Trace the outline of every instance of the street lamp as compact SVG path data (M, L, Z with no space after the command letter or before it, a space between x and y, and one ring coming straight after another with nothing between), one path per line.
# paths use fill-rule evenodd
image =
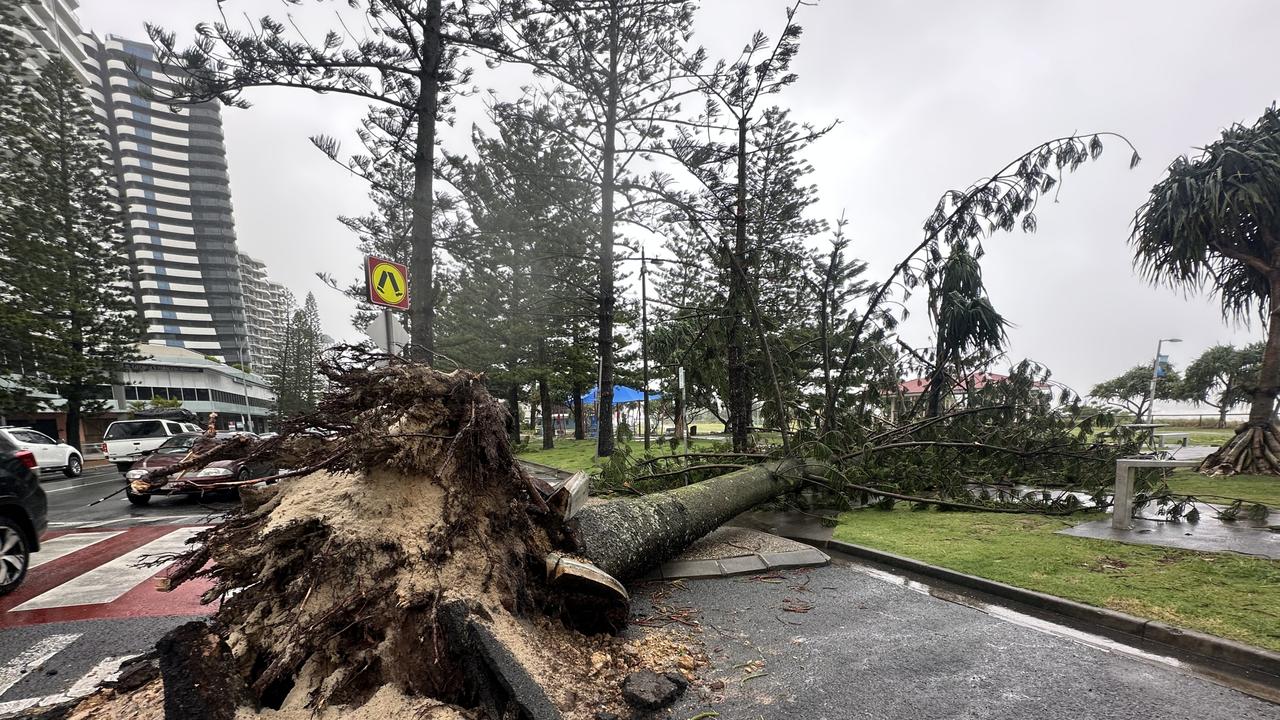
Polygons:
M1162 345L1164 342L1177 343L1183 342L1178 337L1158 340L1157 350L1153 364L1152 374L1149 391L1149 399L1150 403L1149 408L1148 419L1149 423L1154 424L1154 403L1156 395L1156 388L1159 377Z
M237 338L237 346L240 356L240 371L243 376L241 379L243 387L243 393L245 410L244 417L246 430L252 432L253 428L248 388L248 372L247 368L251 366L246 360L246 345L241 339Z

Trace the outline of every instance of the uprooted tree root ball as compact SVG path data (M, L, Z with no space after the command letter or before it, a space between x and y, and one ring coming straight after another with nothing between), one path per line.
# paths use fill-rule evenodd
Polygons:
M197 548L179 560L170 575L173 586L197 576L214 581L204 599L222 601L210 625L214 646L191 651L197 662L224 655L233 671L224 688L202 690L235 699L240 717L308 712L320 717L336 707L353 714L366 705L380 717L421 716L501 717L542 705L569 716L587 716L612 702L589 678L557 677L523 696L474 656L485 641L500 644L529 679L561 668L590 667L590 657L621 641L578 634L554 619L560 600L546 588L545 558L561 536L560 525L515 459L505 432L506 410L486 392L481 375L462 370L446 373L394 359L376 359L346 347L323 364L331 385L315 414L294 421L278 438L248 449L249 455L279 461L291 477L262 489L243 489L244 508L197 538ZM166 705L176 691L165 676Z

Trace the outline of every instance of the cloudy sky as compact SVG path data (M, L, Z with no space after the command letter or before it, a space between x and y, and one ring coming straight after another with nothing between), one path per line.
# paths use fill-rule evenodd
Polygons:
M1261 326L1236 327L1222 321L1214 299L1150 287L1134 275L1126 242L1134 211L1174 157L1213 140L1225 125L1252 121L1275 99L1274 32L1280 8L1268 0L1095 0L1066 2L913 0L824 0L800 13L805 35L795 68L801 80L776 100L801 120L840 123L810 155L821 197L816 213L831 220L845 212L857 250L871 265L870 277L882 277L921 236L921 224L943 191L969 185L1043 140L1077 132L1110 131L1126 134L1145 159L1136 170L1128 170L1128 151L1112 141L1102 158L1067 178L1055 203L1041 205L1038 233L997 235L986 242L984 269L993 302L1014 324L1010 357L1030 357L1051 367L1057 379L1083 392L1093 383L1151 359L1157 338L1181 337L1169 354L1181 366L1211 344L1261 339ZM224 111L239 244L298 294L315 291L330 335L352 338L346 301L314 279L317 270L353 278L360 270L353 239L334 216L365 212L365 188L310 147L307 137L318 132L348 139L364 108L356 101L293 90L264 89L249 95L253 109ZM81 21L93 31L143 39L143 20L152 20L189 38L195 22L216 17L216 0L81 0ZM781 25L784 0L703 0L694 39L717 55L733 55L756 28L771 34ZM337 4L326 0L289 7L279 0L224 0L229 15L291 12L309 27L324 26ZM457 151L480 107L463 105L459 129L445 140ZM927 338L928 328L918 321L905 332L917 344ZM479 73L481 87L508 83Z

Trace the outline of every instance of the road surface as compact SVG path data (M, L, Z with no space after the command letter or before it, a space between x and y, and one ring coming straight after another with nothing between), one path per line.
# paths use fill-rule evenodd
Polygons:
M49 526L25 582L14 593L0 598L0 718L43 700L50 702L89 691L102 679L114 673L125 658L148 651L167 630L196 616L208 615L214 609L198 601L207 584L190 582L172 593L157 592L154 580L165 568L146 563L182 550L186 539L237 504L233 496L196 500L185 498L154 498L147 507L133 507L122 492L90 508L90 503L123 488L123 478L114 466L88 468L80 478L43 481L49 502Z
M662 615L646 601L659 586L665 588L662 603L696 608L711 666L700 670L707 683L688 692L671 717L691 717L710 709L733 718L984 718L1069 719L1095 717L1206 720L1280 719L1280 707L1214 683L1174 661L1053 626L1022 621L1016 614L924 594L897 576L869 567L840 562L830 567L766 577L684 581L675 586L640 585L636 590L635 613ZM18 591L0 599L0 718L36 703L86 693L130 656L148 651L167 630L213 609L198 602L205 585L190 582L172 593L158 593L153 584L162 567L138 567L139 560L177 551L189 536L236 504L232 498L202 502L157 497L148 507L134 508L120 495L89 509L88 503L123 487L115 468L95 468L76 480L48 481L51 527L28 579Z

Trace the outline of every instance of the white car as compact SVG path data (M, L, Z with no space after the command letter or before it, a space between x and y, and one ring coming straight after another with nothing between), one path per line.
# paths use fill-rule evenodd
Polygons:
M79 476L83 469L83 457L77 450L69 445L57 441L42 433L29 428L13 427L0 427L0 433L20 450L30 450L36 459L36 468L41 472L62 471L67 477L72 478Z
M121 473L127 472L135 462L152 452L173 435L201 432L201 428L192 423L168 419L159 418L124 420L112 422L105 431L101 448L108 461L114 463Z

